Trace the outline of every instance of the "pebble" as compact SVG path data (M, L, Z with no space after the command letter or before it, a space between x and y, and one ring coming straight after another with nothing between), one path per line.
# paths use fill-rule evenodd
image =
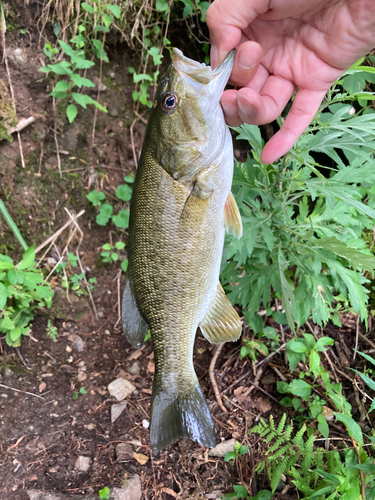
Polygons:
M140 365L138 361L135 361L127 370L130 374L135 375L139 375L140 373Z
M95 91L99 90L100 92L104 92L107 90L107 86L97 77L95 76L91 79L94 84L95 84L96 88L91 90Z
M117 117L119 116L119 112L117 108L115 107L108 107L108 115L112 117Z
M267 375L261 379L261 384L264 385L270 385L275 384L276 380L274 376L271 375Z
M125 401L120 402L122 403L112 405L111 410L111 423L114 423L119 417L123 411L126 407L127 406L127 402Z
M223 492L222 490L214 490L211 492L206 494L205 497L210 500L213 500L222 498Z
M54 258L50 257L48 257L47 260L47 264L50 266L54 266L57 262Z
M116 74L115 73L114 71L110 71L109 70L108 75L111 79L115 79Z
M142 496L142 492L140 478L138 474L136 474L125 482L123 488L112 488L111 493L114 500L140 500Z
M115 450L116 456L116 461L119 462L123 462L133 460L133 449L131 445L127 443L120 443L116 446Z
M87 379L87 374L83 371L79 371L77 376L77 380L80 382L82 382Z
M148 429L150 425L149 421L145 419L143 420L142 421L142 426L146 429Z
M71 334L68 336L68 340L72 342L72 346L75 351L80 352L82 351L85 345L85 343L81 337L75 334Z
M70 353L72 352L72 348L70 346L66 346L66 350L69 354Z
M123 400L136 389L134 385L129 382L129 381L122 378L118 378L112 382L108 385L108 390L111 396L114 396L118 401L122 401Z
M91 460L91 457L79 456L76 461L75 464L75 469L85 472L89 469Z
M3 374L3 378L7 379L14 375L13 371L9 368L8 367L6 368L5 369Z
M210 456L219 457L224 457L226 453L230 452L234 452L234 448L236 440L233 437L232 439L219 443L218 445L210 450L209 453Z
M93 423L88 424L86 427L88 430L94 430L96 427L97 426Z

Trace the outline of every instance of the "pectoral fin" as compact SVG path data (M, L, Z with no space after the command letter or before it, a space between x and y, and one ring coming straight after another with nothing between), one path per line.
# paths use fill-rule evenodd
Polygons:
M201 221L209 204L209 201L212 196L215 187L214 182L213 170L220 166L215 163L198 174L195 178L192 190L181 213L179 225L180 231Z
M148 326L141 314L137 306L136 301L131 289L129 280L127 279L122 302L122 318L123 330L129 342L134 348L138 348L142 346L147 332Z
M242 225L241 216L236 202L232 193L230 192L225 204L224 211L224 218L225 230L230 234L231 234L238 239L240 239L243 233L243 229Z
M220 283L218 283L216 295L212 301L206 314L199 326L206 339L213 343L220 343L230 341L234 341L238 339L242 331L242 327L239 316L226 296L224 291Z

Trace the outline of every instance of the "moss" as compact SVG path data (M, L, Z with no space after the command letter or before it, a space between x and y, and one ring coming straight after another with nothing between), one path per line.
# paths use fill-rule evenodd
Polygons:
M13 105L12 100L9 94L7 87L4 82L0 78L0 142L2 139L6 139L12 143L12 137L9 133L9 129L17 124L17 117Z

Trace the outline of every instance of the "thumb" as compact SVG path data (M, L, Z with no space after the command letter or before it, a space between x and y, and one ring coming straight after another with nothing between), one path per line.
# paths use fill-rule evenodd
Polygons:
M207 11L206 20L210 34L210 39L212 44L211 51L211 66L214 68L220 64L225 58L228 53L240 43L242 35L242 31L259 15L267 11L270 0L261 0L256 2L253 0L215 0L211 5Z

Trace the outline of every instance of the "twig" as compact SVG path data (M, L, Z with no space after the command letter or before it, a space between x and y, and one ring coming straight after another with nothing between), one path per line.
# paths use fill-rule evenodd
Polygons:
M255 369L257 370L260 366L266 362L280 351L284 349L285 348L287 343L285 343L280 346L273 352L267 356L267 357L260 361L255 365Z
M44 397L28 392L16 389L2 384L0 384L0 388L1 387L18 392L30 395L44 400Z
M27 370L32 371L27 365L23 357L22 356L18 347L15 347L17 353L22 363L25 367Z
M223 343L217 345L217 347L210 363L209 370L209 375L213 388L216 400L219 406L224 413L228 413L228 411L223 404L219 389L218 388L214 372L215 365L223 347Z
M35 252L36 254L43 248L58 237L65 229L77 219L82 216L85 211L86 210L81 210L76 216L72 218L57 231L40 245L36 248Z
M17 125L8 129L8 133L11 134L15 132L19 132L25 128L32 123L36 121L34 117L32 116L28 118L22 118L17 124Z
M365 500L365 483L364 479L363 470L361 469L359 469L361 482L361 486L362 500ZM350 436L351 440L357 456L358 464L361 465L361 461L359 452L354 438Z
M363 334L360 331L359 333L359 337L364 340L370 345L374 348L375 348L375 343L373 342L369 339Z
M353 357L353 362L355 361L358 348L358 344L360 329L360 314L357 315L356 326L356 335L354 352Z

